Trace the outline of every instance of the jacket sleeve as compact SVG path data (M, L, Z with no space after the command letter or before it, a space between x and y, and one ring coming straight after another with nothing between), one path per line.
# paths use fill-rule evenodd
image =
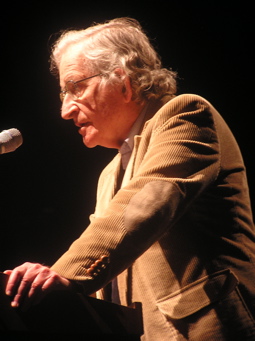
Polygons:
M213 116L217 113L213 107L201 97L194 95L181 95L172 100L159 110L152 119L148 121L139 140L131 179L118 191L102 214L94 218L81 236L74 242L66 253L51 267L61 275L72 280L81 281L85 294L90 294L101 288L130 265L169 229L170 229L189 208L190 204L209 186L213 183L219 174L220 164L220 153L217 133ZM101 178L99 184L99 191L104 180Z

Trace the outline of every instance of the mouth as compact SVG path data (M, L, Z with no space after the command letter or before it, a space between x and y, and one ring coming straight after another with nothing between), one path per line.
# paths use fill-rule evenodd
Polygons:
M90 126L91 124L91 122L85 122L87 123L83 123L78 125L79 129L79 131L78 129L79 134L84 135L86 132L86 128Z

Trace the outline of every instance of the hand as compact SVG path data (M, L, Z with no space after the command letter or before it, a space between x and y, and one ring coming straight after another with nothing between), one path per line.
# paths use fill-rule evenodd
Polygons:
M71 282L67 279L59 275L48 267L35 263L31 263L27 262L11 270L6 270L4 273L10 276L6 286L6 294L13 297L12 304L11 302L12 307L19 307L21 304L24 311L30 306L39 302L45 295L47 293L53 290L60 289L67 289L71 287Z

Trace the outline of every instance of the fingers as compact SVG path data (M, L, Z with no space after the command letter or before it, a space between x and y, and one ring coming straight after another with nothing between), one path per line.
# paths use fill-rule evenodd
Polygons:
M10 274L10 276L7 283L6 288L6 294L10 296L13 296L17 289L20 283L22 276L22 275L18 268L15 268Z
M58 290L62 289L66 290L65 289L71 288L71 282L67 279L63 277L52 271L49 277L47 278L42 287L42 291L47 291L52 288L58 289Z
M44 296L48 292L54 289L59 288L66 288L70 286L70 282L66 279L60 276L49 268L40 264L28 263L24 263L24 264L16 268L11 271L7 269L7 274L11 274L10 275L6 288L6 294L13 297L11 305L14 307L18 307L22 304L23 309L27 309L30 305L40 301Z
M13 307L17 307L20 305L21 301L28 293L34 280L37 276L38 274L41 270L41 265L37 264L29 263L25 263L20 266L12 270L6 287L6 294L13 297L13 300L11 304Z
M27 309L32 305L30 304L35 304L39 303L44 296L49 292L53 291L54 290L66 290L72 287L72 286L71 282L67 279L62 277L55 272L45 267L41 273L36 277L32 285L24 302L24 308Z

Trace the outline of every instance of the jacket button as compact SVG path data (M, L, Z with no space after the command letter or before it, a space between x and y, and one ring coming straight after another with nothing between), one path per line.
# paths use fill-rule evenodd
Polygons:
M102 263L103 264L102 260L97 260L97 262L96 260L94 264L95 266L96 267L101 267Z
M87 270L87 274L90 276L94 276L98 275L98 274L101 270L106 268L106 265L109 261L109 257L105 255L103 255L99 258L101 259L96 260Z
M94 272L94 269L90 267L91 268L87 269L87 274L90 276L92 276Z
M105 264L109 262L109 257L105 255L102 255L100 258L101 261Z

